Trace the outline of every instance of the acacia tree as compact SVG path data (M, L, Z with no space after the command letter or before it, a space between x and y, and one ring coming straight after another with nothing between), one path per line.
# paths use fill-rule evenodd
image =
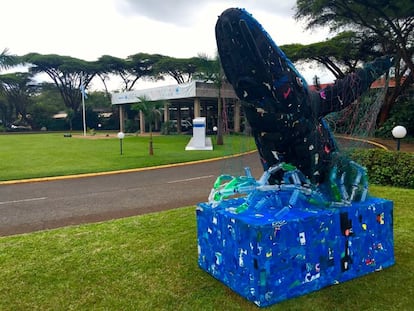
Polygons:
M172 77L178 84L188 83L192 80L192 76L197 72L197 68L200 64L200 57L186 58L176 58L164 56L156 63L156 71L160 74L168 75Z
M297 0L295 17L298 19L304 19L307 23L307 28L312 28L322 26L328 26L334 31L342 29L350 29L358 33L362 37L369 38L375 43L375 47L381 54L391 54L395 56L395 77L396 85L388 95L385 100L379 118L379 124L382 124L387 118L392 107L395 103L398 96L404 92L414 80L414 65L413 61L414 45L414 1L408 0Z
M323 66L333 74L335 78L340 79L344 77L347 73L355 71L358 64L366 61L373 57L379 56L379 52L372 48L375 46L370 38L366 38L360 37L358 33L351 31L345 31L338 34L334 37L321 42L312 43L308 45L294 44L285 45L281 47L288 57L294 62L303 62L314 61Z
M159 80L163 78L157 66L157 65L165 56L158 54L137 53L133 55L128 56L126 60L128 64L128 69L131 74L138 78L133 81L133 86L132 84L131 89L139 79L142 78L153 80Z
M112 74L121 77L122 80L129 80L125 77L124 79L126 63L124 59L108 55L102 55L98 60L99 65L102 69L96 74L103 83L106 94L109 95L110 93L107 86L107 82L110 78L109 75ZM124 86L121 90L125 90Z
M105 80L107 79L109 73L120 77L123 82L122 91L131 91L140 78L156 79L161 79L161 77L156 70L156 64L164 56L157 54L137 53L129 56L125 59L115 57L107 55L100 57L98 61L101 68L101 70L98 74L106 88Z
M78 112L81 104L82 93L81 92L81 88L87 89L87 88L91 81L101 69L98 63L85 61L80 59L52 54L48 55L43 55L36 53L31 53L22 57L23 61L29 64L29 71L34 74L45 73L48 75L58 89L62 97L66 107L74 112Z

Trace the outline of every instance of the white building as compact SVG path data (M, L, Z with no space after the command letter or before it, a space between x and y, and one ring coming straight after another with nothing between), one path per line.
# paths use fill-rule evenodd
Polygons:
M139 102L139 97L143 97L155 101L162 100L166 102L163 110L164 112L161 122L173 120L177 120L177 124L181 125L181 120L187 119L191 120L200 117L206 117L206 122L207 130L210 130L217 125L218 103L219 90L213 83L208 83L197 81L193 81L186 84L177 84L146 89L115 93L112 94L112 105L119 106L120 126L120 131L124 132L125 116L125 105L132 104ZM231 85L225 84L220 91L222 100L223 116L223 121L225 129L236 132L241 132L241 115L240 102L235 93ZM145 122L143 114L140 113L140 129L141 133L145 133ZM177 130L181 131L180 126Z

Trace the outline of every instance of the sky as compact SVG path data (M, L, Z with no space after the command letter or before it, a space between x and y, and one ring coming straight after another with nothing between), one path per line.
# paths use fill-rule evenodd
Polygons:
M247 9L263 26L278 45L297 43L307 44L325 40L329 35L328 30L306 31L301 23L293 19L295 0L200 0L35 0L2 0L0 18L0 51L8 49L9 54L22 55L32 52L43 54L55 54L73 57L89 61L97 60L101 55L109 55L122 58L141 52L184 58L192 57L201 54L212 57L216 56L216 46L214 28L218 16L228 7L241 7ZM330 76L318 71L322 81L331 80ZM306 70L304 76L308 80L316 74Z

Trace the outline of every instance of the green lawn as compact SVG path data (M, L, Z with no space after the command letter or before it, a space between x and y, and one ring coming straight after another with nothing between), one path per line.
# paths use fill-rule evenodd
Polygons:
M95 224L75 226L53 230L0 238L0 310L258 310L256 306L239 296L197 267L197 253L195 207L187 207L169 211L139 216ZM414 303L414 242L412 225L414 221L414 190L374 186L371 194L394 200L394 223L396 265L379 272L274 305L267 310L411 310Z
M214 144L215 140L213 137L214 151L185 151L185 148L191 137L190 135L180 135L154 136L154 155L149 157L149 137L130 135L125 137L122 145L124 154L120 155L120 141L116 136L106 137L102 132L94 136L89 135L85 138L79 133L70 138L64 137L63 133L57 134L26 134L0 135L0 181L40 177L44 177L129 169L199 160L230 155L255 149L253 138L237 135L224 136L224 145L218 146Z

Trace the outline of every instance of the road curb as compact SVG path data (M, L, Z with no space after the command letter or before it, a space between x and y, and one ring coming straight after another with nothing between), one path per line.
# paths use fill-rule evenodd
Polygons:
M166 168L173 167L177 167L185 165L189 165L202 163L206 163L220 160L228 158L236 157L256 152L258 150L250 151L233 155L225 156L217 158L207 159L194 161L181 163L169 164L156 166L139 168L120 170L102 172L78 174L62 176L46 177L24 179L18 180L0 181L0 185L8 185L28 183L43 182L60 180L92 177L113 175L117 174L130 173L153 170ZM370 144L385 150L390 150L387 146L377 142L365 139L346 136L340 135L336 135L336 137L349 140L358 141Z
M42 182L82 178L113 175L119 174L139 172L143 171L147 171L166 168L176 167L195 164L206 163L210 162L217 161L229 158L237 157L257 152L256 150L246 152L217 158L206 159L188 162L170 164L155 166L120 170L101 172L92 173L88 173L69 175L49 177L45 177L24 179L18 180L0 181L0 185L9 185L29 183Z
M336 137L349 140L362 142L367 143L373 145L377 147L388 151L389 149L388 147L378 142L366 139L353 137L341 135L335 135L335 137Z

